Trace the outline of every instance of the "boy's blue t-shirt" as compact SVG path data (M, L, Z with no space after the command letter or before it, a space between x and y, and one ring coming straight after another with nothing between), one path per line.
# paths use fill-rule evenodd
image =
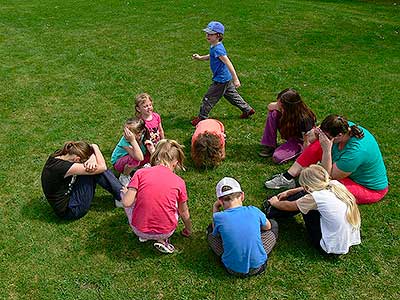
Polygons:
M376 190L384 190L388 185L388 180L385 165L377 142L371 133L366 129L360 126L357 126L363 130L364 137L360 139L355 137L351 137L342 150L339 151L338 144L334 144L332 148L332 159L333 161L339 169L345 172L351 172L350 179L363 186L369 189ZM355 124L351 122L348 122L350 126Z
M266 262L267 258L261 239L261 226L266 226L266 215L254 206L241 206L214 213L213 217L214 225L213 235L221 235L224 251L222 255L222 261L226 268L236 272L245 274L248 273L250 268L257 268Z
M220 83L224 83L229 81L233 78L227 67L219 58L221 56L227 56L227 53L222 43L218 43L217 45L213 46L210 47L209 56L210 54L210 67L212 71L213 75L213 76L212 80Z

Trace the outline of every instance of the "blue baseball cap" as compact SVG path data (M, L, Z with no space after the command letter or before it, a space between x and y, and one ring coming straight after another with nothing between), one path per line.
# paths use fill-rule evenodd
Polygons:
M211 21L203 31L209 34L215 34L217 33L224 34L224 25L222 23L215 21Z

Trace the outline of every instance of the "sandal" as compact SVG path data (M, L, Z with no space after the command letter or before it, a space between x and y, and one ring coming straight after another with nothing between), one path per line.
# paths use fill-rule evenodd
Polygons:
M164 253L170 254L174 252L175 249L173 245L168 242L170 241L166 240L163 242L158 242L154 243L154 247L161 252Z

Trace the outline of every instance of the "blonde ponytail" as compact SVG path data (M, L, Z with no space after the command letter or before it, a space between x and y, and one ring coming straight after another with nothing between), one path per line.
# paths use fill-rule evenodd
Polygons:
M356 201L354 196L348 191L346 187L341 184L335 184L331 183L329 176L327 172L322 166L313 164L302 170L299 179L300 184L306 191L310 192L323 190L328 189L332 191L338 199L345 203L347 207L346 216L347 221L355 228L359 228L361 221L360 215Z

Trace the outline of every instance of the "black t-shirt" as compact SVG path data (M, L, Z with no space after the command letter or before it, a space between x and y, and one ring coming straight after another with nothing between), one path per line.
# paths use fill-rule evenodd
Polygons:
M43 169L41 177L42 187L45 196L54 210L57 215L62 216L64 215L67 209L73 184L77 176L69 176L65 178L64 177L67 172L71 167L74 163L72 162L56 158L50 156L47 161Z

